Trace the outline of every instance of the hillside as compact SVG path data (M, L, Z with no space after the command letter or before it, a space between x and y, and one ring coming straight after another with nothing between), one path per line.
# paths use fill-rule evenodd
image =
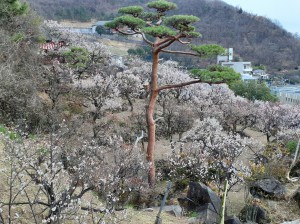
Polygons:
M285 30L279 25L266 18L245 12L242 8L236 8L218 0L185 0L187 1L173 0L179 5L178 9L173 13L192 14L201 18L201 20L197 25L199 31L203 34L203 38L198 43L209 43L211 42L220 44L225 47L233 47L235 52L236 60L241 60L252 61L254 65L264 64L276 71L281 71L286 69L293 70L299 65L300 57L300 39ZM29 0L34 8L47 19L67 19L88 20L92 18L107 20L112 18L119 7L132 4L145 5L146 0L126 0L122 1L112 0L89 0L78 2L74 0L58 0L54 1L38 0Z
M159 66L133 57L124 57L123 64L115 54L125 52L130 46L92 36L72 33L65 29L56 29L57 22L39 23L39 17L18 0L0 1L0 181L0 223L121 223L154 223L167 185L170 189L164 209L172 214L162 213L163 223L218 223L220 216L221 195L226 195L223 184L228 183L230 191L226 200L227 215L236 215L245 223L280 223L300 219L300 193L299 189L300 163L298 156L300 129L300 106L260 101L254 96L248 100L238 96L223 83L238 77L224 69L225 75L219 73L219 67L212 67L210 75L206 72L196 80L191 77L191 73L174 61L159 61ZM43 45L44 51L39 48L46 33L51 40L64 40ZM167 45L173 41L169 33L166 40L159 44ZM208 213L213 215L213 220L203 220ZM151 49L154 57L158 54L155 49ZM118 48L118 52L111 52L111 48ZM162 12L166 6L157 6ZM173 182L172 188L167 182ZM266 214L261 217L257 214Z

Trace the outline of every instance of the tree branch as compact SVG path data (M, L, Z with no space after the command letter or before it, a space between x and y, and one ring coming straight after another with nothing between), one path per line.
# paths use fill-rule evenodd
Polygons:
M136 139L133 147L136 147L138 143L142 138L143 140L144 134L143 130L141 136L137 136L137 138Z
M84 189L80 192L81 193L73 197L70 198L72 199L80 199L83 195L89 191L94 189L94 187L89 187L85 189Z
M195 80L187 82L177 84L173 84L162 86L158 88L157 89L158 92L162 90L169 89L178 88L193 84L200 83L206 83L210 85L215 84L221 84L225 82L223 81L215 81L217 82L209 81L204 81L200 79L199 80Z
M180 39L176 40L182 44L186 45L191 43L191 40L187 41L183 41L179 38Z
M159 46L171 40L173 40L173 38L169 37L162 40L162 41L157 43L158 47Z
M106 210L104 209L100 209L85 207L81 207L81 210L88 211L90 211L98 213L106 213Z
M161 52L165 53L178 54L188 55L195 56L201 56L199 54L192 52L177 51L167 50L162 49Z
M139 33L133 30L135 32L131 33L125 32L118 29L116 29L116 31L122 34L127 35L134 35Z
M49 207L52 205L39 201L35 201L33 202L20 202L6 203L1 202L3 206L4 205L22 205L37 204L43 205Z
M176 41L176 37L175 39L170 39L169 42L167 42L158 47L158 51L163 51L161 50L169 46Z
M140 32L137 32L137 34L141 34L142 37L145 42L151 46L155 45L154 44L154 43L147 39L144 33Z

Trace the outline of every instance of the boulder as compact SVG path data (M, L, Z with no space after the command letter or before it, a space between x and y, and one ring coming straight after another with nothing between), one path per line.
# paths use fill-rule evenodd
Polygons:
M170 206L165 206L163 207L163 211L170 213L177 217L181 217L183 214L183 209L178 205L168 205Z
M295 166L292 167L294 168L292 168L290 173L290 177L300 177L300 161L296 162Z
M239 215L240 220L243 222L254 222L260 224L270 223L270 221L265 210L259 206L257 205L246 205L241 211Z
M281 223L284 224L299 224L300 223L300 219L298 220L287 222Z
M187 193L187 195L188 211L202 211L201 206L206 206L207 204L211 204L213 210L218 214L219 214L219 212L221 201L219 197L208 187L202 183L190 182L189 185L189 189Z
M286 188L277 180L276 179L271 177L272 178L267 178L259 180L256 181L251 184L250 185L250 192L254 197L258 197L260 198L264 197L264 198L283 199L284 197L286 192Z
M234 216L228 216L230 217L226 217L224 224L241 224L241 223L238 217Z
M300 209L300 186L293 195L293 198L297 203Z
M215 207L211 204L213 203L208 203L206 204L197 208L199 209L198 213L198 218L197 216L198 223L211 224L219 223L220 216L219 215L216 211Z

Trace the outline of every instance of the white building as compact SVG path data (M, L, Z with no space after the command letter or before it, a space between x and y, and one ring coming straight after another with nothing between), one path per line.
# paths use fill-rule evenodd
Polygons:
M259 69L255 70L253 70L252 75L255 77L259 77L257 78L265 80L269 79L269 75L263 70Z
M279 99L281 103L295 105L300 105L300 86L296 86L290 85L288 86L275 86L271 87L272 92L276 94Z
M217 63L223 66L229 67L233 69L235 72L240 73L243 80L256 80L259 78L257 77L252 76L252 71L253 71L252 67L251 62L233 62L233 48L229 48L226 52L226 55L218 55L217 58Z
M231 62L221 62L221 65L224 66L232 68L235 72L240 73L241 75L248 74L246 75L251 75L253 70L252 67L251 62L233 62L229 61Z

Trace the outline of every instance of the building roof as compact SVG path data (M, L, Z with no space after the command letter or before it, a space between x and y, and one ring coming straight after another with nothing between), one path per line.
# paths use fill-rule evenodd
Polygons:
M256 69L252 71L255 72L260 73L265 71L260 69Z
M286 86L274 86L271 88L273 92L275 92L277 94L282 92L287 93L299 94L300 96L300 86L298 85L290 85Z
M256 80L259 78L255 77L254 77L248 74L242 74L241 77L243 81L246 80Z

